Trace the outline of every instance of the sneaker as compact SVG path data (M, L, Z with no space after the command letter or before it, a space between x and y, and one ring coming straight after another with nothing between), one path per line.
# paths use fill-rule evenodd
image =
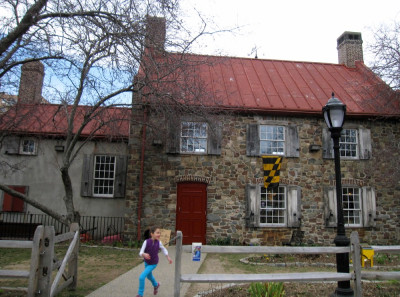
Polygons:
M160 287L160 283L157 283L159 284L155 287L154 288L154 295L157 295L159 287Z
M144 296L138 295L135 297L142 297Z

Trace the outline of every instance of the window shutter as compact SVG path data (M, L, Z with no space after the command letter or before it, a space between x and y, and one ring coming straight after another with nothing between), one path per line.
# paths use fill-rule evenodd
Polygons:
M332 140L330 131L326 128L323 128L322 131L322 144L323 150L322 155L323 153L323 158L328 159L333 159L334 157L333 146L333 142Z
M375 192L374 188L370 187L362 187L362 199L363 217L363 221L364 227L375 227L376 225L375 218L376 220L376 201Z
M257 210L258 200L258 195L257 197L259 185L253 185L247 184L246 187L246 226L249 227L257 227L259 224L259 211Z
M125 188L126 182L125 184L126 179L127 169L127 156L116 156L116 172L114 188L114 198L121 198L125 197Z
M287 137L286 138L286 151L285 156L288 157L299 157L299 150L300 152L299 143L299 139L298 135L297 128L296 126L288 126L286 132Z
M168 123L168 131L166 145L166 152L172 154L176 154L180 152L180 133L181 125L180 120L174 119L170 119Z
M288 191L288 205L287 210L288 208L287 225L289 227L300 227L302 215L301 217L301 188L298 186L289 186L287 187Z
M325 212L324 210L325 216L325 223L326 227L337 227L337 208L336 189L333 187L325 187L324 190L324 196Z
M246 152L247 156L259 156L260 148L259 129L259 125L257 124L248 124L246 133L247 139Z
M93 155L84 155L83 162L82 170L81 187L81 196L84 197L90 197L92 196L92 192L93 172Z
M4 192L3 193L3 200L2 211L6 212L10 212L12 211L13 197L10 195Z
M208 146L207 150L208 154L213 155L221 155L221 149L222 131L222 127L221 123L217 123L217 124L210 126L210 128L208 131L208 140L207 142Z
M3 200L3 204L2 211L13 212L24 212L24 210L25 204L23 200L17 197L15 197L9 194L4 192ZM25 195L27 191L27 187L23 186L10 186L8 187L12 189Z
M366 129L360 128L358 132L359 132L359 159L371 159L372 155L372 151L371 134L369 129Z

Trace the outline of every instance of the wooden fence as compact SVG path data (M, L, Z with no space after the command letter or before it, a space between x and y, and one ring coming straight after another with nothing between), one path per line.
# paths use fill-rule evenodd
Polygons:
M353 265L353 272L348 273L328 272L281 273L257 274L181 274L181 259L182 251L191 252L191 246L182 246L182 232L177 230L176 245L175 272L174 297L180 297L180 287L181 283L233 283L270 282L299 282L332 281L354 281L354 297L362 297L361 279L378 280L400 280L400 271L394 272L361 272L361 253L358 232L352 232L350 240L351 240L350 247L301 247L241 246L213 246L205 245L200 249L205 253L220 253L243 254L325 254L352 253ZM387 246L385 247L373 246L376 252L387 252L400 253L400 246Z
M31 248L30 271L12 270L0 270L0 278L28 278L28 287L25 289L28 297L35 296L53 297L67 287L76 288L77 280L77 265L79 245L79 224L72 224L70 228L71 232L66 233L55 236L54 226L38 226L36 230L32 241L0 240L0 248ZM72 240L65 255L64 259L57 261L54 256L55 256L54 248L56 243ZM52 272L58 268L58 271L52 283ZM61 276L65 281L60 285ZM65 271L66 269L68 263L68 272Z

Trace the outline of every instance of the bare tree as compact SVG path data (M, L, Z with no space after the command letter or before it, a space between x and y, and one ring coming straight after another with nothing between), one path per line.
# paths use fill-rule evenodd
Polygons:
M385 81L395 90L400 90L400 23L396 22L389 26L383 25L374 32L374 40L368 47L369 52L373 55L371 69Z
M67 211L67 222L77 221L79 217L73 203L73 187L69 173L69 168L84 144L78 145L84 130L90 129L85 138L88 142L97 130L111 126L116 119L108 116L108 108L118 106L130 106L132 93L146 94L152 105L167 111L185 106L182 97L171 96L184 91L194 93L193 87L189 90L185 87L189 68L182 55L174 55L175 59L158 59L165 56L164 48L158 48L158 44L185 53L193 41L206 32L206 24L200 29L199 33L188 39L177 32L185 29L178 17L179 11L178 0L142 0L138 1L124 0L64 0L40 0L36 1L0 0L0 6L8 11L1 19L0 32L0 89L16 91L20 65L39 60L45 63L48 76L45 97L52 102L59 104L65 123L65 149L60 170L65 192L64 200ZM20 198L62 221L61 215L52 212L42 205L31 201L35 199L18 193L2 185L1 190ZM165 21L171 36L164 36L148 29L149 22L159 22L158 18L147 17L150 15L161 16ZM137 75L138 68L148 70L144 76ZM143 101L134 104L143 105ZM165 87L160 88L160 81ZM88 108L82 109L82 104Z

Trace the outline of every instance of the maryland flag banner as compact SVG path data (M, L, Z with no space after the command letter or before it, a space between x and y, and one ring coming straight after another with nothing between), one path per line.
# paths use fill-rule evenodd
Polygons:
M262 156L263 161L264 177L264 187L267 188L269 187L273 188L279 186L281 164L283 157L269 156Z

